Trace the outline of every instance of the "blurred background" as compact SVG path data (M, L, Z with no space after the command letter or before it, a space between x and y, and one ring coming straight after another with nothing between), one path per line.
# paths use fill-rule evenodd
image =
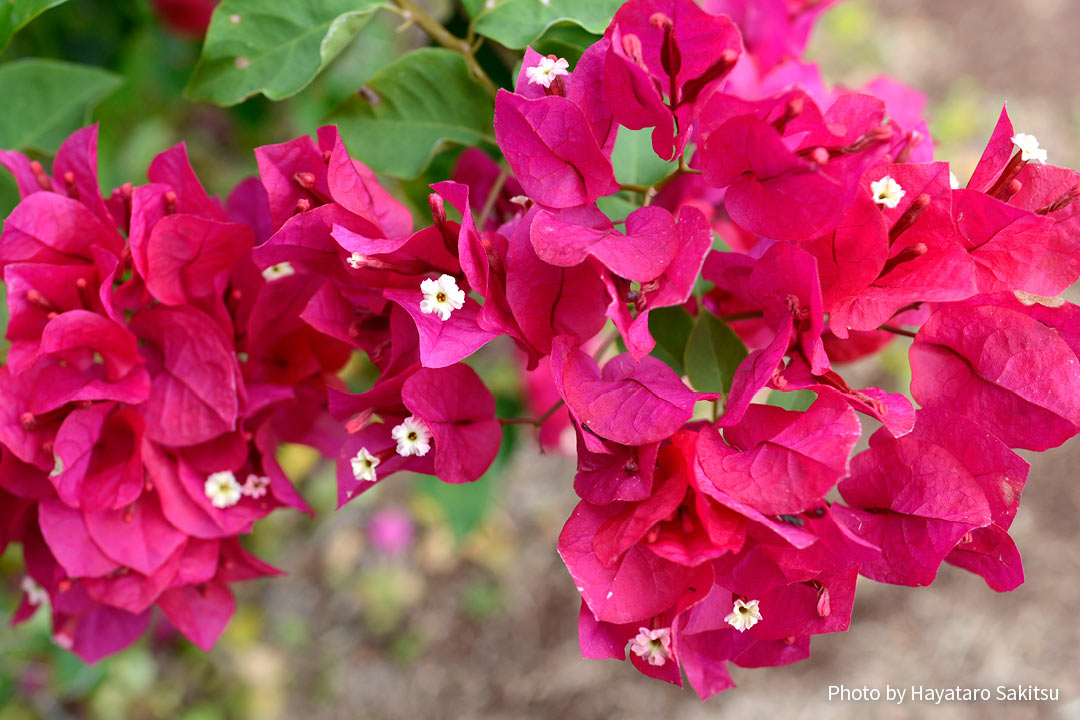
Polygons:
M0 632L0 720L47 718L222 720L233 718L432 718L986 718L1080 718L1080 522L1080 440L1032 460L1032 473L1012 533L1024 557L1027 583L1012 593L996 594L976 576L945 565L932 589L913 590L861 581L850 633L815 637L812 659L786 668L732 671L740 687L703 704L692 693L644 678L626 663L581 660L575 636L579 599L555 551L556 536L574 504L572 460L556 452L538 453L535 436L520 426L496 466L478 484L451 487L430 478L397 477L336 513L333 469L305 448L285 447L282 462L319 515L316 519L279 513L258 524L248 546L288 575L238 586L238 612L215 650L207 655L163 631L92 667L52 645L45 612L26 625ZM1006 99L1017 130L1037 135L1055 165L1080 166L1080 95L1074 69L1080 66L1080 3L1075 0L848 0L825 13L807 55L822 64L827 80L855 87L883 72L926 91L938 159L951 160L961 180L969 175ZM183 139L207 190L221 195L255 169L251 148L313 131L329 111L397 53L425 42L415 29L397 32L395 15L378 15L332 66L299 95L275 104L260 96L228 109L187 102L181 92L199 52L199 39L181 35L145 0L74 0L41 16L16 36L1 58L46 57L90 63L123 75L123 85L98 104L91 117L102 124L99 157L105 191L125 181L141 182L152 155ZM828 685L885 687L971 687L1033 684L1061 689L1060 703L919 706L828 702ZM906 346L897 341L880 362L841 370L850 380L892 388L906 387ZM478 360L484 378L501 399L500 415L523 414L513 404L521 377L497 350ZM0 558L0 617L9 618L17 603L22 564L15 549ZM446 173L456 155L447 151L419 179L391 185L422 208L431 178ZM17 199L6 176L0 182L0 204L5 215ZM456 10L449 0L435 10L448 17Z

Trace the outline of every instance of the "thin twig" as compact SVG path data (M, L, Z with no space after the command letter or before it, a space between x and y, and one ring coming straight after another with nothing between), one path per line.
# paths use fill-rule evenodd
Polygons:
M878 329L898 335L914 338L916 337L916 333L887 324L883 324Z
M485 90L493 99L496 95L497 87L476 60L471 43L450 33L445 27L433 18L413 0L394 0L395 4L403 11L403 15L414 22L439 44L462 55L475 79L483 86Z
M478 230L483 231L487 220L494 208L505 184L508 179L510 172L509 166L503 160L501 169L490 190L476 222Z

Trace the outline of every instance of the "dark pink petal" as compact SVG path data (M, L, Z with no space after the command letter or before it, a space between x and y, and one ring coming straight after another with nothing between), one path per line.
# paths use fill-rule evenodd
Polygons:
M645 549L635 546L609 566L603 565L593 552L593 537L611 511L582 502L577 506L564 527L559 539L559 552L583 598L597 620L618 624L642 621L660 613L672 606L695 580L698 570L666 561Z
M983 577L989 586L996 591L1003 592L1014 590L1024 582L1024 573L1020 555L1013 540L1005 530L996 524L992 524L986 527L973 530L971 541L962 540L946 557L945 562L968 570Z
M425 422L433 434L435 459L434 464L435 474L445 482L454 483L472 482L482 476L498 454L502 439L502 428L495 416L495 400L474 369L462 364L438 369L423 368L408 378L402 388L402 400L411 413Z
M856 456L852 464L852 476L840 483L839 490L850 508L833 505L832 512L859 536L882 549L882 559L862 565L861 574L879 581L907 585L925 585L932 582L943 559L966 533L990 523L989 504L977 481L957 458L941 446L908 437L896 439L878 434L868 450Z
M188 586L167 591L160 596L157 603L171 623L193 643L203 650L209 652L217 641L235 610L235 599L226 584L215 581L197 586Z
M74 633L71 651L86 662L92 663L106 656L120 651L135 642L145 631L149 625L151 617L151 611L135 614L107 606L100 606L80 617Z
M589 609L586 603L582 601L578 625L579 642L583 657L590 659L609 659L626 660L627 646L639 631L633 624L619 625L598 621Z
M147 176L151 183L159 183L170 186L176 194L176 207L178 212L226 222L228 218L218 201L209 197L190 164L184 143L180 143L154 157L147 171Z
M526 194L538 203L556 208L562 208L590 204L599 198L619 191L612 168L589 128L587 120L579 107L566 98L551 96L531 100L503 91L496 98L495 133L500 147Z
M136 410L125 407L117 409L110 403L98 403L86 409L75 409L65 419L58 432L53 446L55 455L60 459L62 471L50 477L61 499L70 506L92 511L126 507L137 499L143 490L143 473L139 449L141 444L144 425Z
M702 456L702 466L710 480L721 490L733 497L749 504L766 515L798 513L821 504L823 498L839 479L847 474L849 454L859 439L862 430L855 412L837 395L822 395L805 413L795 413L771 406L751 405L739 424L725 428L724 437L733 450ZM704 436L719 440L709 430Z
M154 308L141 311L132 320L132 328L146 344L142 347L154 374L150 396L140 409L146 421L148 438L163 444L177 446L194 445L235 429L241 406L242 389L239 385L239 370L235 353L223 332L209 318L195 310L186 308L168 309Z
M647 356L637 363L627 355L618 356L607 363L602 374L595 361L570 343L569 339L560 336L553 344L552 361L553 377L572 414L586 433L624 445L643 445L668 438L691 417L694 403L713 396L692 392L663 361Z
M19 204L4 221L3 235L0 239L0 265L16 262L43 262L57 264L69 264L84 263L92 259L91 248L97 245L119 256L122 245L122 238L79 202L55 193L42 192L30 195Z
M222 295L228 282L230 272L238 260L251 250L255 239L252 231L247 225L209 220L189 215L171 215L163 218L153 226L146 247L146 284L149 291L159 300L168 305L176 305L200 303L208 307Z
M76 198L108 226L112 226L114 222L102 196L97 173L97 151L98 127L96 124L76 130L58 148L53 165L54 190Z
M85 513L86 524L91 537L111 559L146 576L156 572L173 552L183 545L187 536L171 525L163 515L158 501L151 492L128 508Z
M598 272L588 264L568 268L558 267L545 262L536 255L530 236L531 222L540 209L536 208L524 215L511 235L506 257L506 294L509 307L527 342L542 354L550 353L553 339L560 335L568 335L577 343L582 343L594 336L604 325L603 306L605 291Z
M70 577L99 577L104 576L118 569L119 565L105 555L91 537L81 512L65 505L57 500L44 500L38 506L38 520L42 533L49 548L57 561Z
M380 185L373 171L359 161L351 159L340 137L335 137L335 142L327 170L327 179L329 192L334 201L349 211L368 220L380 228L387 237L398 237L412 233L413 219L410 210L398 201L384 188Z
M1080 431L1080 361L1058 333L1026 315L1003 307L944 306L932 315L919 332L911 348L912 396L924 406L947 405L954 411L975 420L1009 446L1041 451L1057 446Z
M538 257L545 262L562 267L571 267L581 264L590 255L617 275L632 281L647 282L660 276L672 261L678 248L679 241L674 218L667 210L654 206L648 206L635 210L626 218L626 234L613 229L601 230L579 226L562 220L550 212L542 211L534 218L531 228L531 241Z
M451 366L475 352L496 337L496 333L482 329L477 321L480 310L479 304L467 295L464 307L453 311L449 319L443 322L436 314L424 314L419 307L424 295L420 290L389 289L384 292L384 296L404 309L414 321L420 340L420 359L424 367L439 368Z

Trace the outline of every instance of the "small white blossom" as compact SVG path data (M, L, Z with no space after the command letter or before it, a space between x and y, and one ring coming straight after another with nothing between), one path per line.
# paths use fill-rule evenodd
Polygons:
M411 415L392 429L391 436L397 443L396 453L404 457L414 455L422 457L428 453L431 447L431 439L432 435L429 429L423 421Z
M214 507L222 509L234 506L239 502L242 496L242 488L232 471L225 470L213 473L207 477L204 487L204 491Z
M74 644L73 636L66 632L61 631L54 634L52 639L55 645L65 650L71 650Z
M64 471L64 464L62 458L58 455L54 455L54 465L52 469L49 474L49 478L54 478L60 476Z
M753 600L745 601L738 599L734 603L732 612L724 618L726 622L732 626L741 633L751 628L763 619L759 609L759 600Z
M28 575L23 577L21 584L21 588L26 595L28 603L32 606L38 606L44 604L49 600L49 596L46 590L31 577Z
M957 176L950 170L950 185L951 189L955 190L960 188L960 182Z
M455 278L444 273L437 280L429 278L422 281L421 286L423 298L420 304L421 311L426 314L437 314L441 321L445 321L449 319L453 310L462 309L466 297L464 291L458 288Z
M639 627L639 633L634 639L630 649L636 654L644 659L652 666L663 666L667 660L672 658L670 628L664 628L652 630L644 627Z
M906 193L900 185L890 176L885 176L879 180L871 182L870 186L874 201L878 204L891 209L897 207L900 201Z
M1032 135L1024 133L1018 133L1011 138L1012 143L1021 151L1021 160L1044 164L1047 162L1047 151L1043 148L1041 148L1036 137Z
M375 468L381 461L376 457L369 453L366 447L362 447L350 461L354 477L358 481L375 482L377 479Z
M567 60L563 58L543 57L536 66L527 68L526 75L530 84L538 84L548 88L556 77L569 74L569 64Z
M244 496L256 499L266 496L270 482L269 476L261 476L251 473L247 477L244 486L243 484L241 491Z
M262 271L262 276L268 281L273 281L287 277L295 274L295 270L289 261L283 261L268 267Z
M346 261L351 268L355 269L359 269L365 265L368 258L364 255L358 252L354 251Z

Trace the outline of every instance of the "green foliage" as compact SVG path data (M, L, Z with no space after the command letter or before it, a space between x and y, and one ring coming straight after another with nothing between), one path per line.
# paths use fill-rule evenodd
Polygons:
M8 0L0 6L0 50L6 48L13 35L39 15L50 8L63 4L66 0Z
M685 375L684 355L690 335L695 325L693 316L682 306L653 309L649 315L649 331L657 343L650 354L666 363L680 375Z
M702 309L698 316L687 342L684 357L685 371L693 387L700 392L712 392L727 393L730 389L733 375L740 362L747 357L747 349L742 341L729 326L709 311Z
M602 34L623 0L552 0L546 3L535 0L495 0L492 7L484 0L464 0L465 7L472 20L472 30L510 48L521 49L543 34L547 29L561 22L573 23L592 33Z
M386 5L381 0L225 0L215 9L201 55L185 91L191 99L208 101L221 105L232 105L260 92L270 99L279 100L299 92L338 55L370 18L374 11Z
M484 142L492 143L493 103L481 86L474 81L462 56L449 50L437 48L424 48L409 53L377 72L360 92L345 100L331 113L330 122L336 122L352 156L378 171L405 178L412 178L424 171L434 154L446 143L474 145Z
M817 396L814 392L805 389L787 392L772 390L767 399L767 404L793 411L805 411L813 403Z
M665 178L673 169L672 164L660 158L653 150L651 140L652 128L647 128L635 131L620 127L613 150L612 161L616 178L620 183L650 186Z
M588 31L578 25L570 23L560 23L548 29L533 45L534 49L542 55L552 54L567 59L572 68L576 66L585 50L599 40L601 36Z
M34 149L48 152L55 150L68 135L87 121L90 109L104 96L116 89L123 82L119 76L101 69L59 61L28 58L0 64L0 97L4 98L5 108L0 117L0 147L11 149Z

